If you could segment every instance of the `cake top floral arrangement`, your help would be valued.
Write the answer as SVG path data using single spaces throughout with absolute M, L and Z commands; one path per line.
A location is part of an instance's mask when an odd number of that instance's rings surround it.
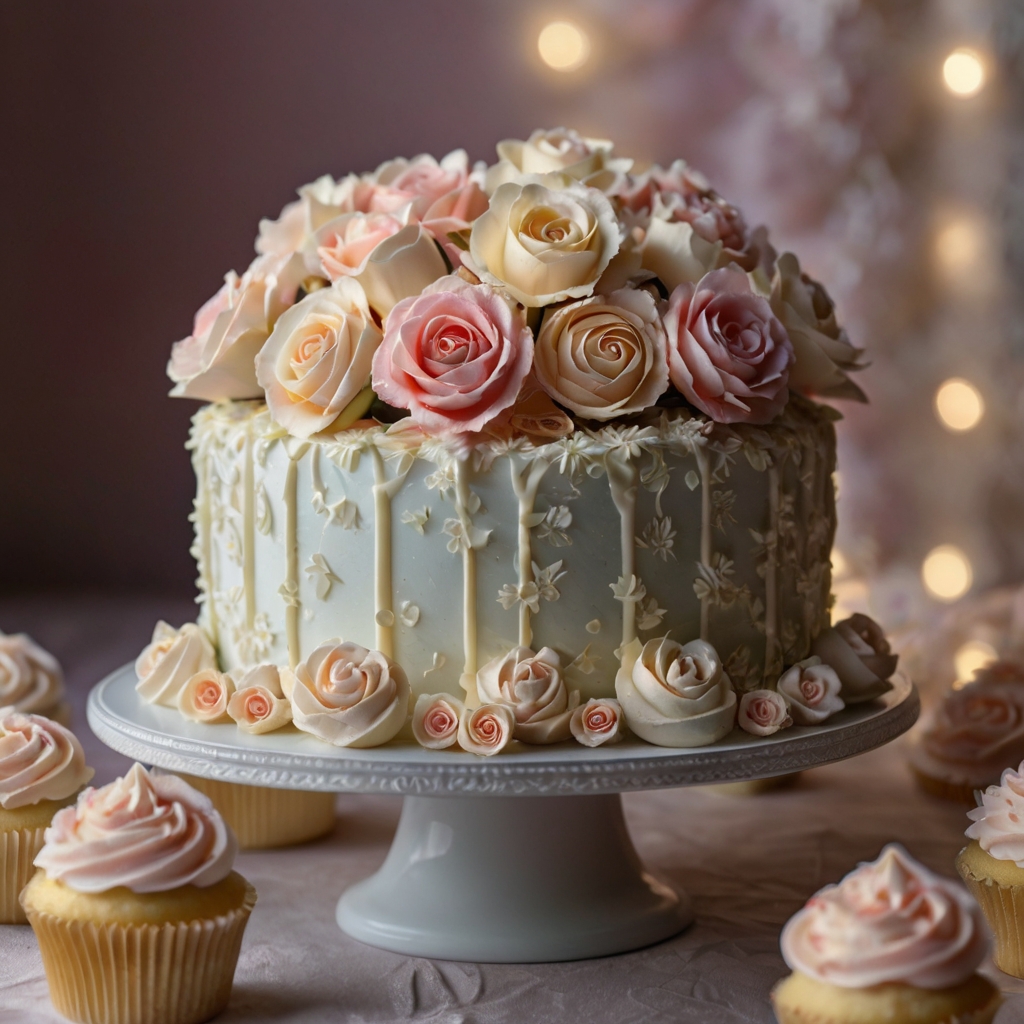
M 775 253 L 763 228 L 750 230 L 739 212 L 682 161 L 636 173 L 630 160 L 613 156 L 611 143 L 561 128 L 498 144 L 498 163 L 470 165 L 465 152 L 391 160 L 369 174 L 322 178 L 302 188 L 276 219 L 260 221 L 255 260 L 241 276 L 229 272 L 222 287 L 196 314 L 192 334 L 174 345 L 168 368 L 174 395 L 209 401 L 265 398 L 273 418 L 290 434 L 304 438 L 347 429 L 365 419 L 390 424 L 408 414 L 411 426 L 430 436 L 457 437 L 482 433 L 551 439 L 570 434 L 578 421 L 606 421 L 684 402 L 717 423 L 766 424 L 781 414 L 791 394 L 865 399 L 847 373 L 861 368 L 861 352 L 850 343 L 822 286 L 802 272 L 796 256 Z

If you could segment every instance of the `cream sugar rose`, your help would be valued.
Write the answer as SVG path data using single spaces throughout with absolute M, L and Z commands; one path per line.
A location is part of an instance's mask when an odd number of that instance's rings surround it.
M 202 610 L 199 624 L 159 636 L 138 666 L 142 696 L 174 707 L 187 684 L 186 707 L 222 717 L 232 698 L 194 674 L 277 665 L 294 725 L 338 745 L 386 743 L 413 716 L 412 733 L 432 747 L 451 743 L 495 753 L 509 742 L 612 741 L 624 728 L 674 745 L 716 742 L 738 723 L 764 728 L 821 721 L 845 704 L 884 693 L 889 674 L 863 630 L 829 628 L 830 552 L 834 528 L 835 413 L 820 398 L 864 398 L 849 376 L 862 365 L 824 289 L 683 162 L 641 171 L 606 142 L 557 128 L 499 144 L 497 163 L 471 165 L 464 152 L 387 161 L 371 173 L 320 178 L 259 229 L 254 263 L 198 311 L 191 336 L 175 345 L 168 369 L 178 395 L 213 402 L 196 414 L 190 445 L 199 486 L 194 517 Z M 276 725 L 269 695 L 245 703 Z

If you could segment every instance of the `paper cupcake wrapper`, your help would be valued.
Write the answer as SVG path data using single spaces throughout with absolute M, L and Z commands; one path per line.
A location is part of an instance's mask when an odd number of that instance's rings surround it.
M 241 849 L 255 849 L 286 846 L 309 841 L 332 831 L 335 821 L 335 794 L 252 786 L 202 778 L 182 774 L 183 778 L 196 789 L 208 796 L 235 833 Z
M 956 783 L 934 778 L 925 774 L 912 765 L 913 773 L 920 787 L 932 795 L 948 800 L 953 801 L 973 807 L 976 803 L 974 794 L 976 787 L 984 790 L 985 786 L 975 787 L 965 783 Z
M 0 832 L 0 924 L 25 924 L 27 919 L 19 901 L 19 895 L 35 872 L 34 859 L 43 845 L 45 826 L 32 829 L 11 829 Z
M 155 925 L 100 924 L 66 919 L 32 910 L 27 914 L 38 940 L 53 1003 L 60 1014 L 82 1024 L 199 1024 L 220 1012 L 228 1002 L 244 930 L 255 900 L 255 891 L 249 886 L 242 907 L 213 919 Z
M 980 879 L 965 870 L 960 872 L 969 890 L 979 904 L 993 932 L 994 942 L 993 960 L 998 968 L 1005 973 L 1018 978 L 1024 978 L 1024 886 L 1004 886 L 990 879 Z

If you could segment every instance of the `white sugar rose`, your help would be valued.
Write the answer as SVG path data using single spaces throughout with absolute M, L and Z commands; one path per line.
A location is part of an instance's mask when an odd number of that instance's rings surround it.
M 617 699 L 595 698 L 576 708 L 570 721 L 570 730 L 577 741 L 590 748 L 618 742 L 622 739 L 624 726 L 622 706 Z
M 403 726 L 409 714 L 410 688 L 405 672 L 397 664 L 380 652 L 366 649 L 357 644 L 334 639 L 320 645 L 291 673 L 284 669 L 282 676 L 292 704 L 294 725 L 300 729 L 336 746 L 347 747 L 372 747 L 385 743 L 394 737 Z
M 569 738 L 571 717 L 579 701 L 579 691 L 567 691 L 559 656 L 553 649 L 545 647 L 535 654 L 529 647 L 520 646 L 490 661 L 476 673 L 477 691 L 482 701 L 493 703 L 505 703 L 512 707 L 515 717 L 514 737 L 532 745 L 560 742 Z
M 694 225 L 686 221 L 675 221 L 663 213 L 660 197 L 655 202 L 655 213 L 651 218 L 640 247 L 641 266 L 657 275 L 670 293 L 683 283 L 695 283 L 719 264 L 723 249 L 722 241 L 709 241 L 700 234 Z
M 61 666 L 53 656 L 44 650 L 25 634 L 4 634 L 0 631 L 0 707 L 11 707 L 18 712 L 29 713 L 44 713 L 54 711 L 64 696 L 64 680 Z
M 615 690 L 630 729 L 643 739 L 656 745 L 674 747 L 695 747 L 717 742 L 733 728 L 736 712 L 736 694 L 713 646 L 702 640 L 694 640 L 684 645 L 663 637 L 641 645 L 640 640 L 633 640 L 623 649 L 621 665 L 616 675 Z
M 475 709 L 468 710 L 461 716 L 458 729 L 458 741 L 460 746 L 469 753 L 485 756 L 495 755 L 503 751 L 512 742 L 515 725 L 515 716 L 512 708 L 506 704 L 484 704 Z
M 814 395 L 852 399 L 863 402 L 867 400 L 863 392 L 847 375 L 847 371 L 862 369 L 861 358 L 863 351 L 852 346 L 845 332 L 837 323 L 833 302 L 822 286 L 802 272 L 797 258 L 791 253 L 784 253 L 778 259 L 772 284 L 771 303 L 773 310 L 786 329 L 794 349 L 795 361 L 790 371 L 790 387 Z
M 841 684 L 835 671 L 816 657 L 810 657 L 792 666 L 781 675 L 777 684 L 777 690 L 785 699 L 791 716 L 797 725 L 812 725 L 819 724 L 846 706 L 840 696 Z
M 465 150 L 459 149 L 448 154 L 439 161 L 427 154 L 422 154 L 410 160 L 399 158 L 382 163 L 372 175 L 375 190 L 369 206 L 374 210 L 395 210 L 406 205 L 415 219 L 422 220 L 434 203 L 466 186 L 469 181 L 469 162 Z
M 225 719 L 227 715 L 228 701 L 236 688 L 230 676 L 215 669 L 206 669 L 193 675 L 178 693 L 177 706 L 183 716 L 193 721 L 211 723 Z
M 463 702 L 447 694 L 422 694 L 417 698 L 412 717 L 412 729 L 414 737 L 421 746 L 430 749 L 444 749 L 457 743 L 460 720 L 466 711 Z
M 151 642 L 141 653 L 135 663 L 137 679 L 136 689 L 147 702 L 176 708 L 179 693 L 192 677 L 203 670 L 216 668 L 216 654 L 210 641 L 199 625 L 188 623 L 177 630 L 160 620 L 156 625 Z
M 168 376 L 176 383 L 170 395 L 208 401 L 259 398 L 262 392 L 255 375 L 254 360 L 281 313 L 295 302 L 299 287 L 306 273 L 301 257 L 265 255 L 257 258 L 240 279 L 233 271 L 226 276 L 224 286 L 196 313 L 192 335 L 174 344 L 167 368 Z
M 793 722 L 786 699 L 778 692 L 765 689 L 746 692 L 740 700 L 737 718 L 739 727 L 747 732 L 760 737 L 766 737 L 792 725 Z
M 567 298 L 580 298 L 590 294 L 621 243 L 624 234 L 609 200 L 598 190 L 589 188 L 562 173 L 525 178 L 522 183 L 509 182 L 498 187 L 492 196 L 487 210 L 473 223 L 470 238 L 470 255 L 473 267 L 484 281 L 504 287 L 516 300 L 528 307 L 544 306 Z
M 858 613 L 823 631 L 812 643 L 811 652 L 836 671 L 842 686 L 841 695 L 846 704 L 863 702 L 880 696 L 893 687 L 888 681 L 895 671 L 898 658 L 893 654 L 880 626 L 866 615 Z
M 626 159 L 615 159 L 611 157 L 613 146 L 611 141 L 584 137 L 571 128 L 536 129 L 527 140 L 503 140 L 496 146 L 500 162 L 487 171 L 487 188 L 491 193 L 502 183 L 519 179 L 526 175 L 546 174 L 552 172 L 561 172 L 573 178 L 584 180 L 605 170 L 623 173 L 631 167 L 633 161 Z
M 373 356 L 383 336 L 373 317 L 363 287 L 351 278 L 343 277 L 330 287 L 313 292 L 283 314 L 256 359 L 257 380 L 264 389 L 272 417 L 293 435 L 305 438 L 331 427 L 342 429 L 363 414 L 373 396 L 368 390 Z
M 556 401 L 584 418 L 605 420 L 650 408 L 667 389 L 669 381 L 666 334 L 653 297 L 646 291 L 624 288 L 605 296 L 596 296 L 547 311 L 535 345 L 534 372 L 543 389 Z

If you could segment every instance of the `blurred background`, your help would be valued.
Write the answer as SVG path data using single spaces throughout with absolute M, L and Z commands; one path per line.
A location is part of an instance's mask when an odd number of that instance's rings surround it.
M 618 152 L 642 163 L 685 157 L 754 223 L 767 223 L 776 247 L 796 250 L 806 270 L 829 286 L 854 342 L 867 348 L 872 366 L 859 377 L 872 405 L 842 410 L 839 534 L 835 562 L 839 612 L 868 609 L 905 640 L 935 682 L 953 682 L 1000 649 L 1024 642 L 1024 606 L 1014 586 L 1024 573 L 1024 8 L 1012 0 L 410 0 L 356 3 L 339 0 L 186 0 L 148 4 L 6 0 L 0 7 L 0 185 L 3 333 L 0 391 L 0 628 L 12 631 L 77 594 L 119 603 L 128 619 L 143 597 L 185 617 L 194 592 L 188 514 L 195 483 L 184 445 L 194 403 L 168 399 L 164 368 L 172 342 L 189 333 L 194 312 L 217 289 L 226 271 L 248 265 L 260 216 L 275 216 L 297 187 L 321 174 L 369 170 L 387 158 L 466 147 L 471 159 L 493 160 L 495 142 L 561 124 L 616 141 Z

